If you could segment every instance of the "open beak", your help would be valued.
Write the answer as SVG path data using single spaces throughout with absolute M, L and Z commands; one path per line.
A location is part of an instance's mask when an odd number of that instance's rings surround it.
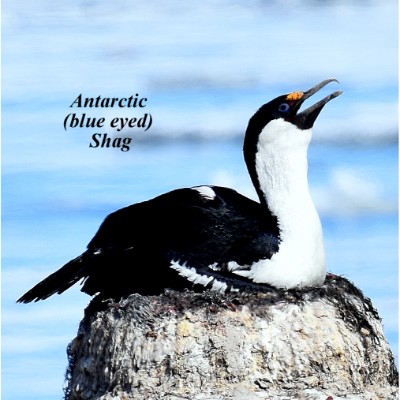
M 319 114 L 324 106 L 331 100 L 339 96 L 343 91 L 335 91 L 335 92 L 327 96 L 305 110 L 301 112 L 294 115 L 291 122 L 301 129 L 304 130 L 312 128 Z M 296 107 L 298 111 L 303 102 L 329 83 L 334 82 L 340 83 L 335 79 L 327 79 L 318 84 L 310 89 L 302 93 L 301 98 L 297 102 Z

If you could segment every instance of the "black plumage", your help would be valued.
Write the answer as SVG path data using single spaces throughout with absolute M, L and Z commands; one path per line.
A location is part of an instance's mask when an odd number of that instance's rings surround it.
M 109 215 L 104 221 L 83 254 L 68 263 L 58 271 L 51 275 L 24 295 L 19 301 L 24 302 L 46 298 L 55 293 L 61 293 L 81 279 L 85 279 L 82 290 L 92 296 L 99 292 L 105 297 L 119 297 L 136 292 L 144 294 L 156 294 L 167 288 L 179 290 L 193 285 L 168 266 L 172 259 L 193 267 L 201 274 L 210 274 L 231 284 L 247 284 L 245 278 L 234 276 L 227 271 L 226 264 L 231 261 L 248 264 L 265 257 L 269 258 L 278 248 L 279 242 L 276 218 L 265 212 L 260 204 L 243 196 L 231 189 L 220 187 L 211 187 L 217 196 L 212 200 L 203 196 L 194 188 L 179 189 L 162 195 L 150 200 L 123 208 Z M 219 263 L 219 270 L 210 270 L 209 265 L 215 262 Z
M 83 280 L 82 291 L 92 295 L 98 294 L 102 298 L 119 298 L 133 293 L 156 294 L 167 288 L 179 290 L 185 288 L 195 289 L 216 288 L 221 290 L 256 289 L 259 284 L 237 273 L 232 273 L 232 262 L 237 270 L 250 270 L 257 261 L 271 258 L 279 250 L 281 238 L 278 217 L 271 212 L 260 184 L 255 159 L 259 134 L 270 121 L 281 118 L 301 129 L 307 129 L 313 124 L 324 104 L 341 93 L 337 92 L 298 115 L 297 113 L 303 101 L 332 80 L 326 80 L 308 91 L 301 94 L 300 98 L 288 101 L 289 95 L 281 96 L 260 108 L 250 120 L 246 133 L 244 145 L 244 156 L 252 180 L 260 199 L 260 203 L 249 199 L 229 188 L 210 186 L 178 189 L 149 200 L 123 208 L 107 216 L 85 252 L 36 285 L 17 301 L 25 303 L 45 299 L 53 294 L 63 292 L 78 281 Z

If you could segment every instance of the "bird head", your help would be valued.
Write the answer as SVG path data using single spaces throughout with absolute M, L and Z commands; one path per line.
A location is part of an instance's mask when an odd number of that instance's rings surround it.
M 331 100 L 340 95 L 342 91 L 336 91 L 301 112 L 300 109 L 303 103 L 322 88 L 331 82 L 337 82 L 337 79 L 326 79 L 305 92 L 297 91 L 280 96 L 263 105 L 250 119 L 246 132 L 244 143 L 244 156 L 252 181 L 262 202 L 264 195 L 260 188 L 260 181 L 270 175 L 276 177 L 280 176 L 285 179 L 289 176 L 294 177 L 298 176 L 307 177 L 307 151 L 312 135 L 311 129 L 324 106 Z
M 304 102 L 306 100 L 316 93 L 330 82 L 339 82 L 335 79 L 327 79 L 304 92 L 294 92 L 280 96 L 263 106 L 264 110 L 270 110 L 270 119 L 279 119 L 281 118 L 291 123 L 300 129 L 305 130 L 312 128 L 318 116 L 322 109 L 328 102 L 342 93 L 341 91 L 336 91 L 316 103 L 305 110 L 299 113 L 299 109 Z
M 281 119 L 290 123 L 302 130 L 306 130 L 312 128 L 320 112 L 327 103 L 341 94 L 341 91 L 336 91 L 319 101 L 302 112 L 299 112 L 300 108 L 305 101 L 325 86 L 331 82 L 339 82 L 335 79 L 326 79 L 305 92 L 297 91 L 280 96 L 263 105 L 253 116 L 249 122 L 247 133 L 260 133 L 263 128 L 270 122 L 276 119 Z

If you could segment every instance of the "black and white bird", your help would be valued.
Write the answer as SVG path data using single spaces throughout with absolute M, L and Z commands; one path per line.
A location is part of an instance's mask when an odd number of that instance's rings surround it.
M 303 102 L 335 79 L 328 79 L 304 92 L 294 92 L 280 96 L 262 106 L 249 120 L 244 142 L 244 156 L 251 179 L 259 198 L 258 203 L 229 188 L 214 186 L 200 186 L 175 190 L 146 201 L 123 208 L 107 216 L 88 246 L 86 251 L 40 282 L 17 301 L 25 303 L 45 299 L 56 293 L 60 294 L 77 282 L 83 280 L 82 291 L 103 298 L 118 299 L 133 293 L 148 294 L 159 294 L 166 288 L 180 290 L 186 288 L 197 290 L 212 289 L 220 292 L 254 290 L 263 285 L 289 289 L 323 285 L 326 273 L 322 226 L 309 191 L 307 152 L 312 136 L 312 127 L 324 105 L 343 92 L 336 91 L 303 111 L 298 111 Z

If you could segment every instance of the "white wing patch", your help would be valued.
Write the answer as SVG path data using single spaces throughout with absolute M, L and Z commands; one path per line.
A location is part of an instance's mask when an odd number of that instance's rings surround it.
M 251 267 L 247 265 L 239 265 L 237 262 L 233 261 L 229 261 L 227 265 L 228 270 L 231 272 L 238 273 L 235 271 L 240 270 L 247 270 Z
M 178 272 L 180 276 L 181 276 L 187 279 L 191 282 L 197 284 L 201 284 L 205 286 L 210 283 L 213 279 L 213 277 L 211 276 L 204 275 L 198 274 L 194 267 L 187 267 L 185 262 L 182 266 L 176 261 L 172 261 L 170 267 Z
M 196 269 L 192 267 L 188 267 L 185 262 L 181 265 L 178 261 L 172 261 L 170 267 L 178 272 L 180 276 L 184 277 L 194 284 L 200 284 L 206 286 L 212 282 L 212 286 L 210 289 L 214 291 L 218 291 L 222 293 L 226 292 L 229 286 L 224 282 L 219 281 L 215 277 L 197 273 Z M 235 292 L 239 289 L 231 288 L 229 289 Z M 211 265 L 211 269 L 215 268 L 215 264 Z
M 208 265 L 208 268 L 214 271 L 220 271 L 221 269 L 221 267 L 217 264 L 219 263 L 214 263 L 210 265 Z
M 207 186 L 197 186 L 199 187 L 194 187 L 191 189 L 195 190 L 199 193 L 201 197 L 207 200 L 214 200 L 216 196 L 215 192 L 214 191 L 211 187 Z

